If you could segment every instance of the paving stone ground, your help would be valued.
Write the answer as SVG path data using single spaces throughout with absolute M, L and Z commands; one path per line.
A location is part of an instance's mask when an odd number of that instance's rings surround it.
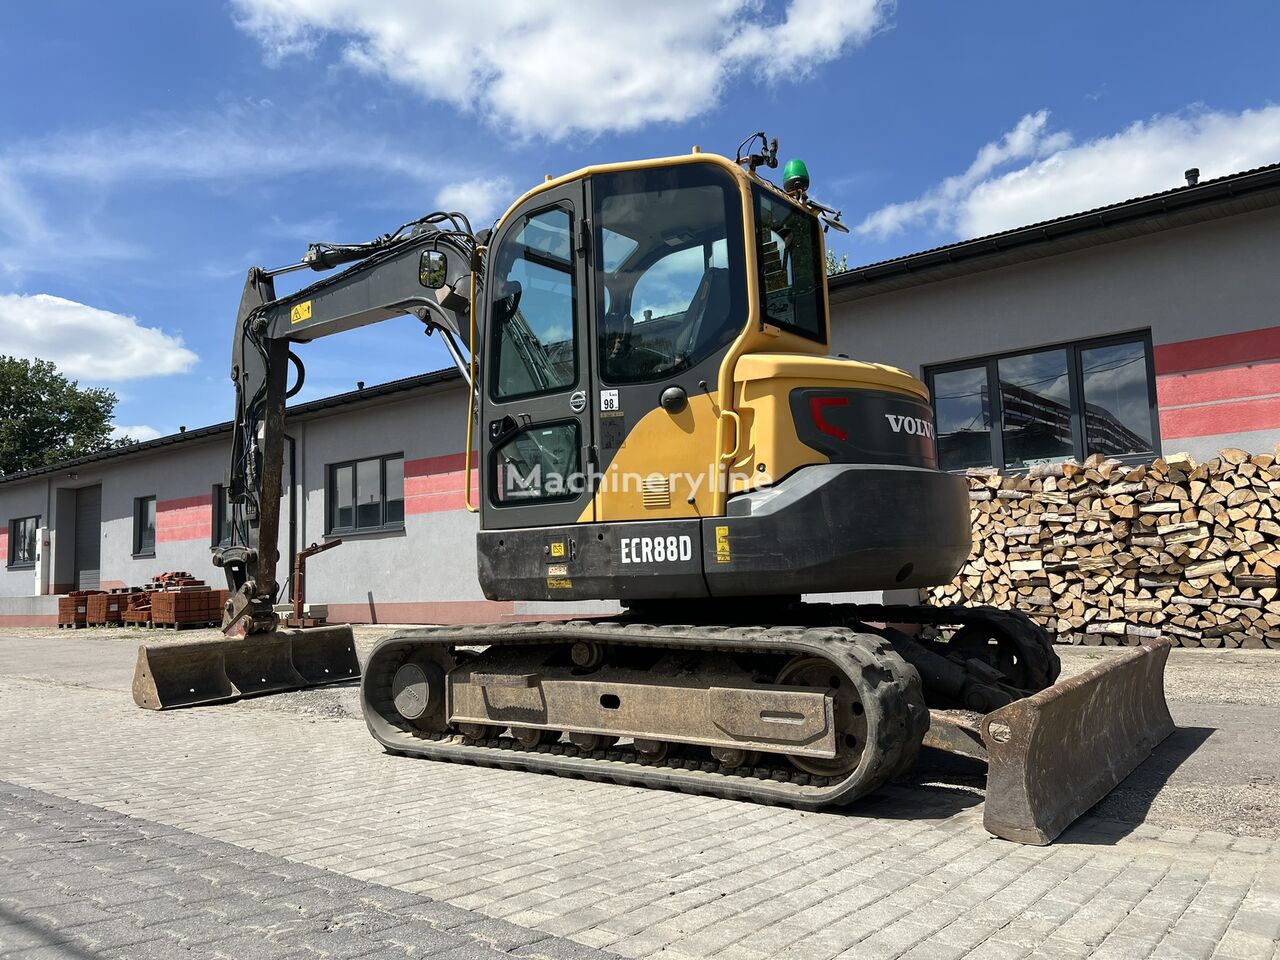
M 0 956 L 19 958 L 105 958 L 127 960 L 174 956 L 236 960 L 326 956 L 392 960 L 423 956 L 463 960 L 540 960 L 589 960 L 608 956 L 575 943 L 427 898 L 107 810 L 0 782 Z
M 7 930 L 103 933 L 104 956 L 216 956 L 215 941 L 199 942 L 208 912 L 223 917 L 218 933 L 239 938 L 227 955 L 276 956 L 408 955 L 409 945 L 382 942 L 402 924 L 425 922 L 435 936 L 471 937 L 471 942 L 427 948 L 425 955 L 463 958 L 532 949 L 598 949 L 626 957 L 823 960 L 893 958 L 1275 958 L 1280 937 L 1280 854 L 1275 840 L 1243 833 L 1087 818 L 1048 848 L 1021 847 L 986 835 L 974 791 L 921 784 L 895 785 L 845 811 L 817 814 L 657 791 L 393 757 L 380 752 L 359 721 L 272 709 L 270 701 L 156 714 L 136 709 L 119 685 L 66 685 L 35 669 L 0 671 L 0 780 L 16 786 L 0 796 L 0 944 Z M 135 917 L 127 907 L 143 876 L 163 891 L 147 900 L 168 908 L 190 881 L 212 895 L 188 926 L 180 916 Z M 546 939 L 519 946 L 472 936 L 412 912 L 448 909 Z M 84 912 L 66 916 L 14 897 L 49 884 Z M 296 937 L 252 913 L 278 901 L 302 914 Z M 93 956 L 94 944 L 68 937 L 32 948 Z M 414 897 L 418 907 L 373 899 L 358 890 Z M 135 946 L 113 943 L 106 935 L 142 936 Z M 290 885 L 296 905 L 271 884 Z

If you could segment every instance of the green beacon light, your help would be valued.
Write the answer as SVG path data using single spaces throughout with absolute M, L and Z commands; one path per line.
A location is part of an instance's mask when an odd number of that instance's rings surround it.
M 789 194 L 803 194 L 809 188 L 810 182 L 809 172 L 805 163 L 798 158 L 792 158 L 786 162 L 784 169 L 784 191 Z

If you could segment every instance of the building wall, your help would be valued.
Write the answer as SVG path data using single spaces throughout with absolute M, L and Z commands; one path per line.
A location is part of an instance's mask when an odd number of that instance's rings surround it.
M 287 424 L 296 445 L 297 478 L 288 478 L 289 448 L 285 449 L 285 498 L 281 505 L 279 576 L 288 597 L 290 498 L 298 498 L 296 547 L 328 541 L 325 509 L 328 468 L 330 464 L 399 453 L 405 456 L 405 530 L 343 535 L 341 545 L 310 560 L 306 593 L 313 601 L 329 604 L 331 619 L 354 622 L 480 622 L 528 616 L 617 609 L 611 604 L 568 605 L 497 603 L 485 600 L 477 580 L 475 542 L 478 519 L 467 511 L 463 494 L 466 392 L 459 382 L 397 400 L 345 407 Z M 0 515 L 7 538 L 8 519 L 37 514 L 54 529 L 51 591 L 73 590 L 75 488 L 102 484 L 101 587 L 139 586 L 161 571 L 184 570 L 221 587 L 225 575 L 210 562 L 214 522 L 213 487 L 224 480 L 229 435 L 203 442 L 190 442 L 77 469 L 75 479 L 61 473 L 0 486 Z M 132 557 L 134 498 L 152 495 L 158 497 L 155 558 Z M 30 598 L 34 591 L 34 571 L 1 569 L 0 597 Z M 54 618 L 47 604 L 0 610 L 0 623 L 41 622 Z
M 35 572 L 31 569 L 12 569 L 8 567 L 9 553 L 9 528 L 12 520 L 37 515 L 41 517 L 41 524 L 47 524 L 50 511 L 47 499 L 47 485 L 42 479 L 18 485 L 10 492 L 0 487 L 0 523 L 0 596 L 28 596 L 34 594 Z
M 307 488 L 303 510 L 304 544 L 326 541 L 326 468 L 333 463 L 403 453 L 405 460 L 405 527 L 404 531 L 342 535 L 342 545 L 313 559 L 308 566 L 308 595 L 328 604 L 333 618 L 358 622 L 460 622 L 500 618 L 516 613 L 514 605 L 486 602 L 477 581 L 475 555 L 476 517 L 464 509 L 463 473 L 466 432 L 466 392 L 459 382 L 434 392 L 338 416 L 311 420 L 296 430 Z
M 1163 451 L 1185 450 L 1204 460 L 1226 445 L 1267 452 L 1280 438 L 1280 272 L 1274 268 L 1275 251 L 1280 248 L 1280 209 L 1271 208 L 859 299 L 833 299 L 834 348 L 851 356 L 898 365 L 918 375 L 928 365 L 1149 328 L 1154 346 Z
M 93 465 L 77 467 L 74 476 L 58 473 L 0 487 L 0 518 L 7 528 L 9 519 L 38 511 L 44 524 L 52 528 L 50 590 L 59 594 L 74 589 L 75 509 L 76 489 L 102 485 L 100 577 L 102 589 L 141 584 L 163 571 L 184 570 L 218 585 L 223 582 L 223 573 L 212 566 L 210 551 L 212 532 L 212 487 L 223 478 L 226 461 L 225 442 L 209 441 L 181 445 Z M 156 496 L 156 543 L 153 557 L 133 557 L 135 498 Z M 34 575 L 31 571 L 7 572 L 0 577 L 0 596 L 24 596 L 33 593 Z

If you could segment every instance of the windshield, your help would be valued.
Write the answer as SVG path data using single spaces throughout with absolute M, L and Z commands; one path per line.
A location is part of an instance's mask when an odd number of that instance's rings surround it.
M 754 190 L 758 258 L 766 321 L 811 339 L 826 343 L 826 325 L 824 295 L 824 265 L 817 218 L 756 186 Z
M 737 336 L 747 319 L 745 258 L 739 189 L 732 175 L 706 162 L 599 175 L 593 178 L 596 271 L 600 279 L 597 298 L 600 369 L 604 382 L 622 384 L 659 379 L 690 368 L 719 351 Z

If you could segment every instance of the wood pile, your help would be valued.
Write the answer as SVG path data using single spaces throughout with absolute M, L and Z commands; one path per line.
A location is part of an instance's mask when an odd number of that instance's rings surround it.
M 968 471 L 975 549 L 953 583 L 925 591 L 925 600 L 937 604 L 984 604 L 1017 608 L 1033 616 L 1063 643 L 1134 645 L 1164 635 L 1183 646 L 1280 648 L 1280 456 L 1226 448 L 1218 457 L 1199 465 L 1186 454 L 1175 454 L 1147 465 L 1129 466 L 1095 455 L 1085 461 L 1032 467 L 1027 475 L 1000 476 L 993 468 Z

